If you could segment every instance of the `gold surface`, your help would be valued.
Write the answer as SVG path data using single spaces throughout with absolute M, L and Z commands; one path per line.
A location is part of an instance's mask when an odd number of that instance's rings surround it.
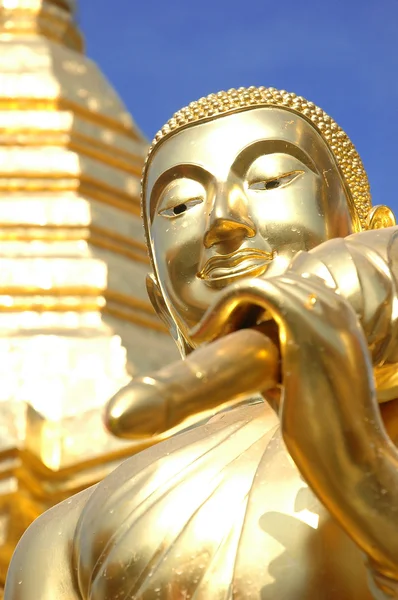
M 211 96 L 180 111 L 158 137 L 147 161 L 143 185 L 143 211 L 153 271 L 146 280 L 151 302 L 187 360 L 128 382 L 107 406 L 107 425 L 119 436 L 151 444 L 170 437 L 128 460 L 96 487 L 81 492 L 36 520 L 22 540 L 12 562 L 6 588 L 6 600 L 76 600 L 196 598 L 200 599 L 368 600 L 398 597 L 398 543 L 397 528 L 398 452 L 392 441 L 398 440 L 396 389 L 397 342 L 398 232 L 392 212 L 385 206 L 371 208 L 367 179 L 353 146 L 333 121 L 313 105 L 284 92 L 251 88 Z M 247 403 L 243 398 L 258 391 L 265 400 Z
M 84 121 L 100 127 L 104 129 L 106 135 L 108 128 L 111 132 L 120 133 L 134 141 L 140 140 L 139 135 L 131 126 L 127 119 L 103 114 L 99 111 L 69 99 L 61 97 L 51 98 L 35 97 L 31 98 L 26 96 L 20 97 L 0 97 L 0 111 L 6 111 L 29 112 L 34 114 L 43 113 L 47 115 L 46 122 L 50 120 L 52 113 L 56 113 L 70 111 L 71 115 L 78 116 Z
M 122 149 L 113 146 L 100 139 L 93 140 L 89 136 L 77 131 L 70 132 L 68 129 L 59 131 L 38 129 L 24 129 L 23 123 L 22 126 L 7 127 L 6 129 L 0 129 L 0 141 L 3 146 L 12 146 L 16 144 L 22 145 L 26 147 L 48 146 L 53 147 L 66 147 L 73 151 L 85 156 L 106 162 L 111 165 L 128 173 L 138 176 L 141 174 L 142 166 L 142 157 L 127 152 Z
M 3 494 L 0 499 L 0 507 L 2 514 L 8 514 L 8 524 L 0 550 L 0 580 L 4 582 L 8 564 L 15 547 L 16 542 L 33 520 L 53 505 L 94 484 L 101 480 L 131 454 L 131 445 L 109 453 L 103 452 L 101 456 L 90 460 L 81 461 L 77 464 L 55 470 L 47 467 L 36 456 L 25 450 L 15 454 L 16 461 L 10 466 L 9 474 L 14 482 L 13 491 L 7 496 Z M 146 443 L 136 446 L 141 449 L 145 447 Z M 0 459 L 4 459 L 4 455 L 0 452 Z
M 186 343 L 194 347 L 189 332 L 226 286 L 244 277 L 262 275 L 273 276 L 282 273 L 297 252 L 310 249 L 332 237 L 344 237 L 360 229 L 358 214 L 347 193 L 347 183 L 340 171 L 334 155 L 314 125 L 301 116 L 284 108 L 262 106 L 225 115 L 178 130 L 151 152 L 143 182 L 143 199 L 146 215 L 145 220 L 151 254 L 159 288 L 171 316 Z M 175 208 L 184 212 L 172 214 Z
M 354 203 L 362 225 L 365 225 L 366 220 L 371 204 L 370 192 L 368 180 L 360 158 L 354 146 L 343 130 L 320 108 L 296 94 L 273 88 L 253 87 L 232 89 L 202 98 L 177 112 L 157 134 L 154 139 L 147 158 L 151 160 L 151 153 L 158 143 L 177 131 L 194 123 L 205 122 L 227 114 L 263 106 L 274 106 L 286 108 L 290 114 L 298 113 L 313 124 L 330 148 L 348 186 L 349 194 Z M 289 124 L 286 118 L 287 128 Z
M 132 383 L 121 389 L 110 402 L 107 407 L 105 417 L 107 426 L 117 437 L 134 439 L 161 434 L 177 427 L 197 412 L 203 413 L 227 404 L 232 400 L 236 403 L 252 394 L 275 388 L 278 381 L 278 352 L 270 340 L 256 331 L 242 330 L 213 343 L 210 348 L 203 348 L 194 353 L 183 362 L 178 362 L 154 374 L 134 379 Z M 238 365 L 236 361 L 236 348 L 241 348 Z M 236 382 L 231 399 L 231 378 Z
M 82 37 L 76 26 L 73 22 L 71 13 L 72 5 L 61 0 L 1 0 L 0 5 L 0 34 L 11 34 L 16 36 L 33 35 L 43 35 L 52 40 L 57 42 L 61 42 L 73 50 L 79 51 L 83 51 L 83 42 Z
M 164 334 L 165 329 L 151 308 L 144 293 L 148 261 L 140 217 L 140 179 L 147 143 L 121 101 L 94 63 L 84 55 L 83 40 L 77 24 L 74 0 L 0 0 L 0 381 L 0 585 L 4 582 L 10 556 L 21 534 L 31 521 L 54 503 L 100 480 L 124 458 L 144 446 L 117 440 L 105 430 L 101 415 L 104 404 L 139 371 L 157 368 L 175 350 Z M 58 484 L 49 481 L 51 474 L 58 475 Z
M 64 225 L 56 227 L 50 226 L 46 226 L 34 227 L 16 223 L 0 223 L 0 244 L 4 241 L 33 242 L 80 241 L 86 240 L 91 244 L 131 258 L 134 260 L 148 264 L 149 260 L 145 245 L 141 242 L 135 240 L 108 229 L 91 225 L 86 229 L 81 227 Z
M 165 333 L 167 332 L 167 329 L 162 323 L 155 319 L 150 319 L 139 314 L 134 311 L 132 311 L 128 308 L 121 308 L 117 306 L 113 306 L 111 302 L 108 302 L 103 310 L 104 313 L 112 316 L 123 321 L 138 325 L 143 327 L 147 329 L 152 329 L 158 332 Z
M 109 205 L 131 213 L 137 215 L 140 210 L 137 200 L 125 193 L 90 177 L 82 177 L 79 179 L 67 173 L 57 173 L 45 176 L 25 173 L 19 173 L 17 177 L 11 177 L 7 174 L 0 174 L 0 192 L 19 192 L 23 191 L 34 192 L 49 192 L 54 191 L 58 192 L 79 191 L 84 195 Z

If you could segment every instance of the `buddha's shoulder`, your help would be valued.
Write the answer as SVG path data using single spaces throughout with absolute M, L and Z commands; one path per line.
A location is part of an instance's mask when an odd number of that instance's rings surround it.
M 47 511 L 34 521 L 24 534 L 17 546 L 13 556 L 7 576 L 4 600 L 78 600 L 82 600 L 76 585 L 75 574 L 71 564 L 71 549 L 77 523 L 85 505 L 95 488 L 91 487 Z

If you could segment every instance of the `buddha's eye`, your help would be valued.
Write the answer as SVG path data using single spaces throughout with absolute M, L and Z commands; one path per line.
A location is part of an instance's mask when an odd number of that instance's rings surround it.
M 183 214 L 188 211 L 195 206 L 203 202 L 203 198 L 194 198 L 178 204 L 174 206 L 159 211 L 160 215 L 167 218 L 174 218 L 179 216 Z
M 283 187 L 291 183 L 298 177 L 304 173 L 304 171 L 295 171 L 280 176 L 275 178 L 266 179 L 260 180 L 255 181 L 249 184 L 249 189 L 257 191 L 268 191 Z

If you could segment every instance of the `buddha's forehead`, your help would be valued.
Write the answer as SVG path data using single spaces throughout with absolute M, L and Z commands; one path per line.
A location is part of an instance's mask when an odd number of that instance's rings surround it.
M 179 165 L 195 164 L 205 169 L 216 178 L 224 179 L 235 159 L 244 148 L 259 141 L 285 141 L 300 148 L 310 156 L 320 151 L 327 152 L 326 144 L 317 130 L 302 116 L 288 109 L 273 107 L 260 107 L 222 116 L 206 122 L 195 124 L 172 135 L 155 151 L 147 172 L 146 191 L 147 200 L 149 200 L 153 186 L 162 174 Z M 274 147 L 280 152 L 280 143 Z

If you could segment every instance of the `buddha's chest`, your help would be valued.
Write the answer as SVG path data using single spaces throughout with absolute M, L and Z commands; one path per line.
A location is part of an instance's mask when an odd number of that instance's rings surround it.
M 235 564 L 235 578 L 239 581 L 246 579 L 248 586 L 244 595 L 237 594 L 236 598 L 254 598 L 261 600 L 367 600 L 373 598 L 369 590 L 364 558 L 358 549 L 324 508 L 301 478 L 295 466 L 288 455 L 278 430 L 273 435 L 257 467 L 246 509 L 246 517 L 242 529 Z
M 357 548 L 331 518 L 303 481 L 286 451 L 275 415 L 260 405 L 225 414 L 217 420 L 170 440 L 128 460 L 92 494 L 87 515 L 83 516 L 76 543 L 84 548 L 83 541 L 96 533 L 97 544 L 95 552 L 80 552 L 81 570 L 89 585 L 99 593 L 92 600 L 108 597 L 175 599 L 222 600 L 370 600 L 363 558 Z

